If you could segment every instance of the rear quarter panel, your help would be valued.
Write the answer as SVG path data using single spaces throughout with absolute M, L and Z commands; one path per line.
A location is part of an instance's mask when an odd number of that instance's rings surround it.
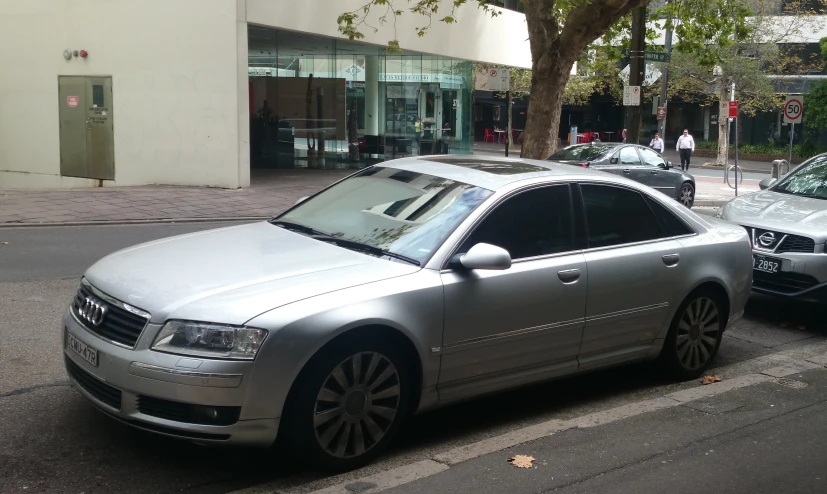
M 749 298 L 752 284 L 752 250 L 746 230 L 738 226 L 717 220 L 711 219 L 706 222 L 706 230 L 694 236 L 681 238 L 680 242 L 685 248 L 685 261 L 688 265 L 688 274 L 689 278 L 687 295 L 696 288 L 706 283 L 713 282 L 721 286 L 727 292 L 729 305 L 728 318 L 742 312 Z M 668 327 L 661 336 L 665 338 Z

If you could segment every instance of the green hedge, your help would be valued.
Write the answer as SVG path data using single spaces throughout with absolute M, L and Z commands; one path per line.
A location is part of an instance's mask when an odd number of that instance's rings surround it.
M 739 154 L 753 154 L 772 155 L 787 156 L 789 153 L 789 147 L 777 147 L 769 145 L 743 145 L 739 147 Z M 809 141 L 793 145 L 793 155 L 806 159 L 819 154 L 827 152 L 827 148 L 820 147 Z M 696 149 L 702 149 L 717 150 L 717 141 L 703 141 L 696 143 Z M 730 152 L 732 152 L 733 147 L 730 147 Z

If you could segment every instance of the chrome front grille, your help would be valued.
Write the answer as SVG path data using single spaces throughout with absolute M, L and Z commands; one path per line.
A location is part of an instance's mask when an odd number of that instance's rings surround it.
M 135 312 L 125 309 L 126 305 L 99 292 L 86 284 L 82 283 L 73 301 L 72 312 L 87 330 L 107 340 L 130 348 L 134 347 L 141 333 L 148 322 L 148 316 L 140 315 L 143 311 L 132 308 Z
M 811 238 L 764 229 L 744 226 L 751 236 L 754 248 L 771 253 L 813 253 L 815 250 L 815 241 Z

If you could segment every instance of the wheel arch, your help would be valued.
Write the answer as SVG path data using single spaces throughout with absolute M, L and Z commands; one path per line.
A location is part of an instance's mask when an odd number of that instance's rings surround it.
M 387 340 L 390 344 L 398 344 L 402 350 L 406 364 L 410 366 L 410 371 L 412 392 L 409 412 L 413 412 L 418 408 L 421 398 L 424 379 L 424 369 L 420 350 L 409 335 L 405 331 L 386 323 L 364 322 L 343 329 L 316 349 L 310 357 L 303 363 L 293 379 L 284 401 L 284 408 L 289 407 L 298 387 L 303 377 L 325 350 L 344 342 L 366 338 Z

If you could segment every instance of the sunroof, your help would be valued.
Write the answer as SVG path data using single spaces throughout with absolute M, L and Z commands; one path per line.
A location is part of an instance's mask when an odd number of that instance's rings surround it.
M 548 168 L 526 163 L 509 161 L 502 161 L 482 160 L 470 158 L 468 159 L 454 159 L 428 158 L 428 161 L 436 162 L 463 167 L 498 175 L 513 175 L 548 171 Z

